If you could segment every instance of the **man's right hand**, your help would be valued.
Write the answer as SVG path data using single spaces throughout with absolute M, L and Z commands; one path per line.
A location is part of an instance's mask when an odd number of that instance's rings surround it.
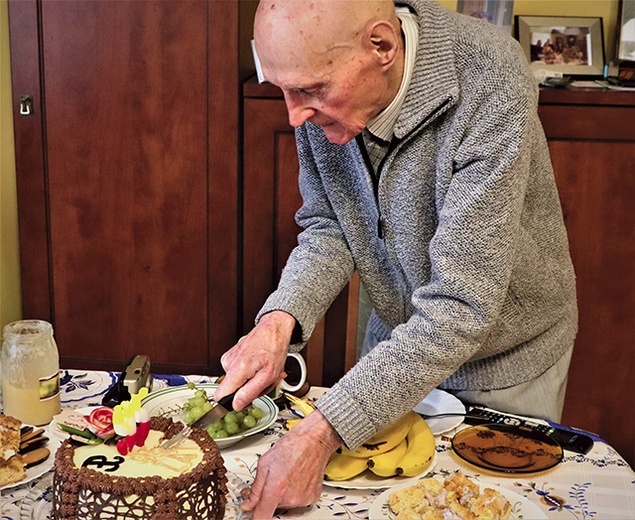
M 240 410 L 249 405 L 266 390 L 274 386 L 285 377 L 284 366 L 292 334 L 296 324 L 295 318 L 286 312 L 280 311 L 273 311 L 262 316 L 257 325 L 233 347 L 221 357 L 221 363 L 226 375 L 215 392 L 214 399 L 218 400 L 223 397 L 238 389 L 233 401 L 233 409 Z

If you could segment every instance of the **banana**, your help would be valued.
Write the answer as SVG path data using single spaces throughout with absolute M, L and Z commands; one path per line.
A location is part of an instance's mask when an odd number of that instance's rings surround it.
M 335 454 L 327 464 L 325 471 L 325 480 L 335 481 L 348 480 L 358 475 L 367 469 L 367 460 L 363 458 L 353 457 L 340 453 Z
M 410 411 L 393 423 L 378 432 L 370 439 L 356 449 L 352 451 L 342 447 L 342 452 L 347 455 L 360 458 L 368 458 L 391 450 L 404 440 L 409 432 L 414 416 L 420 417 L 416 412 Z
M 378 476 L 383 477 L 394 477 L 397 473 L 397 468 L 403 457 L 406 453 L 408 449 L 407 439 L 403 439 L 397 446 L 390 450 L 381 454 L 371 457 L 367 461 L 367 465 L 372 472 Z
M 436 447 L 434 436 L 425 420 L 419 415 L 413 412 L 415 416 L 406 438 L 408 443 L 408 449 L 396 469 L 396 474 L 403 476 L 412 477 L 420 474 L 428 468 L 432 462 Z
M 284 422 L 284 427 L 288 430 L 289 430 L 296 425 L 303 419 L 299 418 L 293 418 L 291 419 L 285 419 Z
M 297 408 L 305 417 L 311 413 L 315 410 L 315 406 L 313 402 L 311 402 L 306 399 L 302 399 L 295 396 L 291 394 L 284 392 L 284 396 L 289 400 L 291 404 Z

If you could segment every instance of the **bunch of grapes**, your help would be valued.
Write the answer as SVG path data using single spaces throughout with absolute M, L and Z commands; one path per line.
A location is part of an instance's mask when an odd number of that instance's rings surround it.
M 228 413 L 222 419 L 215 422 L 208 426 L 207 430 L 211 437 L 215 439 L 221 439 L 247 431 L 255 426 L 259 420 L 264 416 L 264 411 L 256 406 L 253 405 L 248 408 L 239 412 L 233 411 Z M 204 389 L 196 389 L 195 383 L 189 382 L 187 387 L 195 391 L 194 394 L 183 406 L 184 412 L 184 421 L 188 424 L 193 423 L 214 407 Z

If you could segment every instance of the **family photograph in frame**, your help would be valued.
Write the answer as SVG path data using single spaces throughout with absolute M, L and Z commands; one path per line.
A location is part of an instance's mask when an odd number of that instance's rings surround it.
M 528 16 L 516 15 L 515 20 L 516 36 L 524 51 L 532 69 L 558 72 L 565 76 L 578 77 L 602 76 L 604 71 L 604 48 L 602 18 L 590 17 L 558 17 Z
M 621 0 L 620 11 L 619 34 L 617 56 L 617 60 L 624 60 L 635 61 L 635 0 Z

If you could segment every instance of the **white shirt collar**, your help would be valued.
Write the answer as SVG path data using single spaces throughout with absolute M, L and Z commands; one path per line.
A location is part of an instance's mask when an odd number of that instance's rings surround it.
M 418 25 L 414 16 L 407 7 L 397 7 L 396 11 L 401 23 L 405 41 L 405 48 L 404 71 L 401 84 L 397 94 L 390 104 L 375 117 L 368 122 L 367 128 L 374 135 L 386 141 L 390 141 L 393 135 L 393 131 L 407 93 L 413 72 L 415 61 L 418 36 Z

